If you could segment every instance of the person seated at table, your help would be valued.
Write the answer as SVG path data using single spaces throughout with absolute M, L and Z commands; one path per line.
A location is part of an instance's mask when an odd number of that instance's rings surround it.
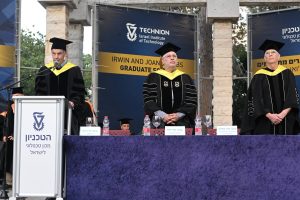
M 12 181 L 13 161 L 13 150 L 14 130 L 14 123 L 15 107 L 15 103 L 13 99 L 11 101 L 10 99 L 6 118 L 6 131 L 2 139 L 7 145 L 6 164 L 6 180 L 8 185 L 12 185 Z M 23 89 L 23 87 L 15 87 L 13 88 L 12 89 L 12 97 L 20 96 L 24 96 Z
M 130 121 L 133 119 L 129 118 L 122 118 L 118 120 L 120 123 L 120 129 L 125 131 L 129 131 L 130 133 Z
M 80 113 L 81 112 L 79 119 L 79 125 L 81 126 L 85 126 L 86 124 L 86 120 L 88 117 L 93 119 L 93 123 L 95 123 L 96 117 L 96 115 L 92 102 L 91 102 L 89 97 L 87 95 L 85 98 L 85 102 L 81 105 Z

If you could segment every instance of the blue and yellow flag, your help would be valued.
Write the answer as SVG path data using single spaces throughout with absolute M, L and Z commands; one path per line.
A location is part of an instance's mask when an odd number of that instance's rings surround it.
M 15 72 L 16 61 L 15 57 L 16 57 L 15 51 L 16 45 L 16 0 L 1 0 L 0 3 L 0 88 L 2 88 L 6 85 L 12 83 Z M 5 109 L 6 101 L 8 96 L 6 90 L 0 92 L 0 111 Z

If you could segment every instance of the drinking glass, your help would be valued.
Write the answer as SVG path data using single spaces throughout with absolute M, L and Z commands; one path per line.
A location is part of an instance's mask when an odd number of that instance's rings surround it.
M 159 116 L 155 115 L 152 117 L 152 123 L 155 128 L 158 128 L 160 126 L 161 122 L 161 118 Z
M 86 126 L 93 126 L 93 118 L 91 117 L 87 117 L 86 120 Z

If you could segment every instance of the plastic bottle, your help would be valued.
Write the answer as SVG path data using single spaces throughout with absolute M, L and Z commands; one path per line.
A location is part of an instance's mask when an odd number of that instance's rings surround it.
M 201 118 L 198 114 L 195 119 L 195 135 L 202 135 L 202 129 L 201 122 Z
M 144 122 L 143 131 L 143 135 L 146 136 L 150 136 L 150 123 L 151 123 L 150 119 L 148 115 L 145 115 Z
M 109 136 L 109 121 L 108 116 L 104 116 L 103 124 L 102 135 L 105 136 Z

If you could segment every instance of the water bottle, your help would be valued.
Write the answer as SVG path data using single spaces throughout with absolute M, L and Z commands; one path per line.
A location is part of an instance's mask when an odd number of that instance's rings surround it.
M 198 114 L 195 119 L 195 135 L 202 135 L 202 129 L 201 122 L 201 118 Z
M 109 136 L 109 121 L 108 116 L 104 116 L 102 134 L 104 136 Z
M 146 136 L 150 136 L 150 123 L 151 123 L 150 119 L 148 115 L 145 115 L 144 122 L 143 131 L 143 135 Z

